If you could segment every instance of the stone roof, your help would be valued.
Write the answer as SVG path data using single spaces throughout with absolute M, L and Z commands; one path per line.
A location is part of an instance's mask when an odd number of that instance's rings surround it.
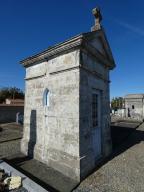
M 128 94 L 123 97 L 126 99 L 135 99 L 144 98 L 144 94 Z

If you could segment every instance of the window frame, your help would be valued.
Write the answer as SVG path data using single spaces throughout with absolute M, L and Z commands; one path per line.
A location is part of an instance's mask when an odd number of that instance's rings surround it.
M 50 92 L 48 88 L 46 88 L 43 95 L 43 106 L 48 107 L 50 106 Z

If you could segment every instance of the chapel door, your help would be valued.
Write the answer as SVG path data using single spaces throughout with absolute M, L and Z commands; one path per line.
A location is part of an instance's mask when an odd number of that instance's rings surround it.
M 98 90 L 94 90 L 92 94 L 92 134 L 93 150 L 95 158 L 95 159 L 99 159 L 101 156 L 102 151 L 101 146 L 101 92 Z

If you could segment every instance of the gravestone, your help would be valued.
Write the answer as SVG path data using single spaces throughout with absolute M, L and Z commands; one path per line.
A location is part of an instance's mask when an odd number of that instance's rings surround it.
M 22 126 L 23 122 L 23 117 L 24 115 L 20 112 L 19 111 L 16 115 L 16 122 L 17 124 L 21 124 Z

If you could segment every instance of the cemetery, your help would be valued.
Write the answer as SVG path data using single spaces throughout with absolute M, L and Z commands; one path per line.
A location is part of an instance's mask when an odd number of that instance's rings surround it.
M 110 97 L 110 84 L 111 82 L 110 73 L 116 66 L 110 45 L 106 33 L 102 24 L 103 17 L 99 7 L 92 9 L 94 20 L 94 25 L 90 28 L 88 32 L 81 33 L 68 39 L 49 47 L 44 50 L 26 58 L 20 61 L 21 66 L 25 72 L 25 101 L 23 92 L 20 92 L 22 98 L 14 98 L 16 92 L 11 93 L 11 97 L 3 98 L 0 104 L 0 192 L 82 192 L 95 191 L 100 192 L 104 191 L 109 192 L 140 192 L 144 191 L 144 168 L 144 157 L 143 153 L 144 147 L 144 94 L 128 94 L 122 98 L 121 108 L 116 110 L 111 110 Z M 121 23 L 120 25 L 128 28 L 136 32 L 133 28 Z

